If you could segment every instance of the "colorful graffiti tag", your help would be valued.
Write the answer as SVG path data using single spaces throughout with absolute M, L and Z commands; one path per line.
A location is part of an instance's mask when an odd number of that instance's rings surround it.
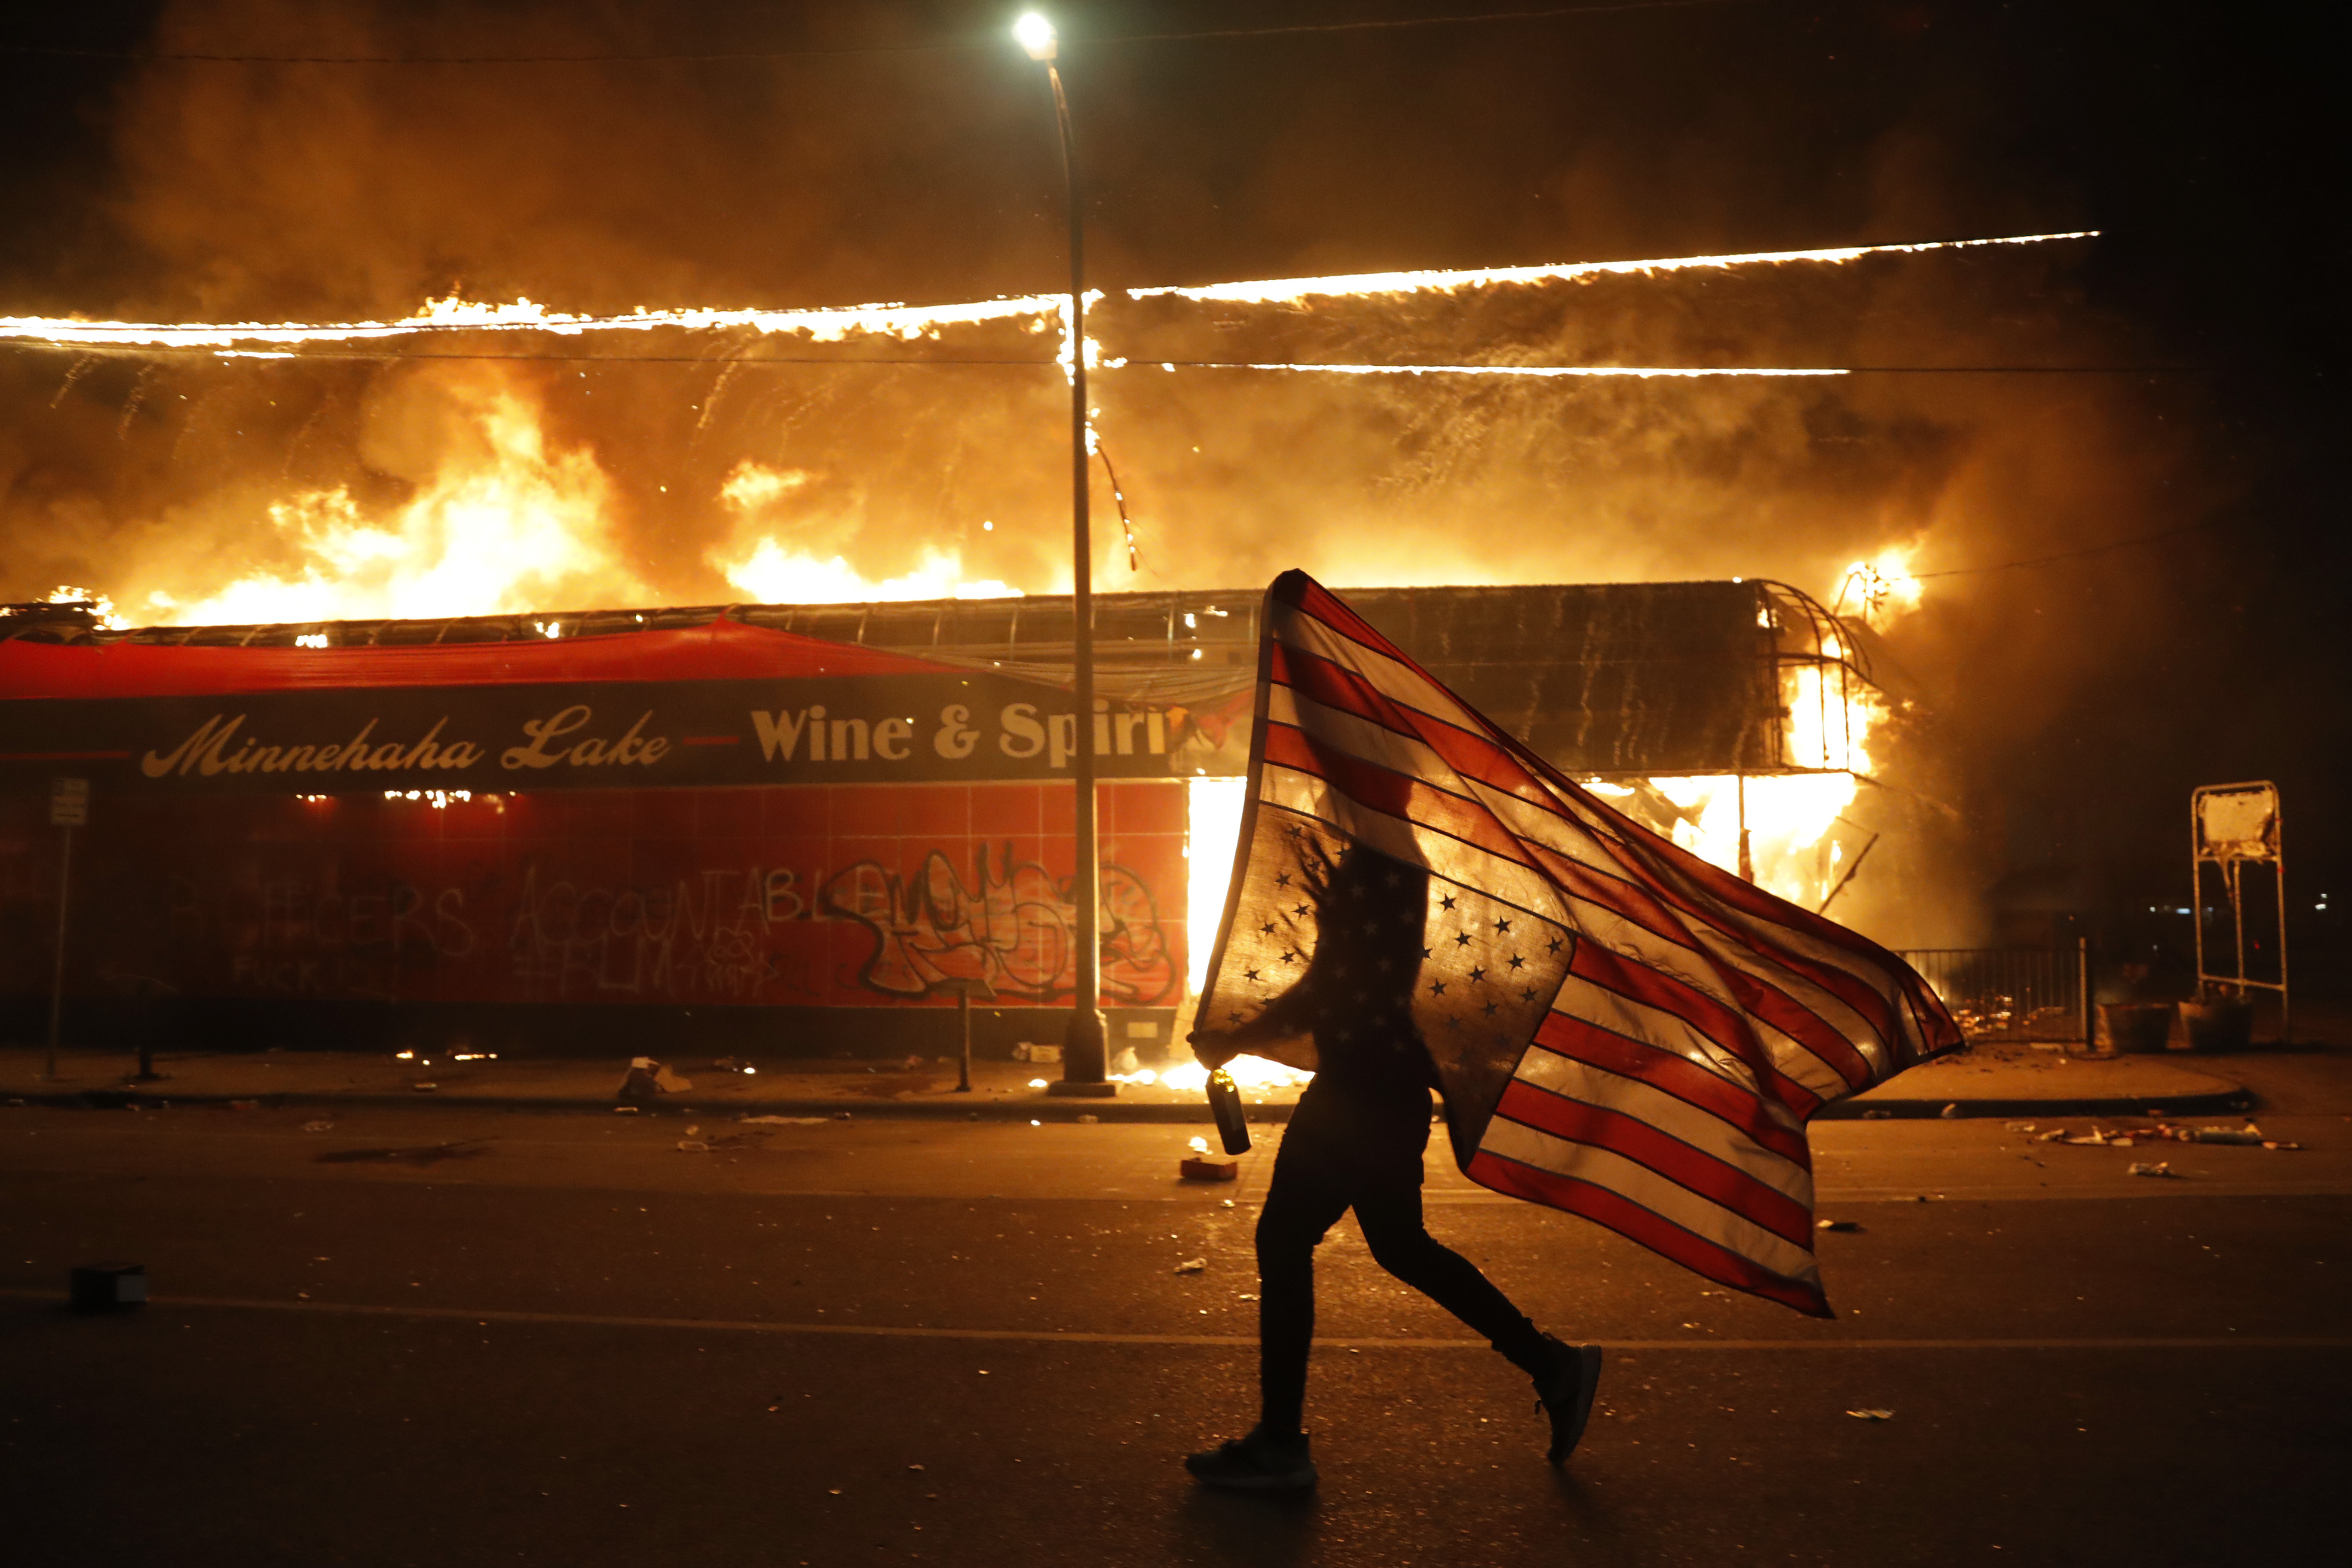
M 933 849 L 912 882 L 870 860 L 834 875 L 824 890 L 824 908 L 862 923 L 873 933 L 876 949 L 856 973 L 859 985 L 890 995 L 929 995 L 950 980 L 979 980 L 998 995 L 1044 1002 L 1068 995 L 1075 986 L 1078 914 L 1068 886 L 1034 863 L 1016 863 L 1009 844 L 994 856 L 984 843 L 974 850 L 974 878 L 967 884 L 943 853 Z M 1150 888 L 1140 876 L 1122 866 L 1102 867 L 1100 921 L 1102 992 L 1112 1005 L 1134 1006 L 1173 1003 L 1179 987 L 1176 967 Z

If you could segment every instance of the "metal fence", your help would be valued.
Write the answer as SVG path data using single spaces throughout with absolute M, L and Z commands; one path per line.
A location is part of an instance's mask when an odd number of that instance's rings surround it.
M 2075 950 L 2011 949 L 1907 950 L 1899 955 L 1919 973 L 1951 1010 L 1969 1040 L 1992 1042 L 2074 1042 L 2084 1039 L 2083 954 Z

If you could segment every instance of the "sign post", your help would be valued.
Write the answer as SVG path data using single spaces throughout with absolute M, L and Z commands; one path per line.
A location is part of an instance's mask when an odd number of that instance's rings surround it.
M 53 984 L 47 1047 L 46 1079 L 53 1082 L 58 1079 L 58 1059 L 63 997 L 73 829 L 87 825 L 89 790 L 87 778 L 59 776 L 51 778 L 49 821 L 59 829 L 61 845 L 59 895 Z

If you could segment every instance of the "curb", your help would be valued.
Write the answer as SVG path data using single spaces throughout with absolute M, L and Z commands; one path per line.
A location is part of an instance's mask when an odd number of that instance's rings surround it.
M 1958 1106 L 1956 1120 L 2042 1116 L 2159 1117 L 2230 1114 L 2256 1110 L 2259 1097 L 2242 1087 L 2200 1093 L 2160 1096 L 2051 1099 L 1991 1099 L 1952 1100 L 1848 1100 L 1836 1101 L 1815 1111 L 1811 1121 L 1836 1121 L 1943 1119 L 1947 1106 Z
M 734 1117 L 772 1115 L 845 1120 L 1078 1122 L 1208 1125 L 1212 1121 L 1206 1103 L 1153 1103 L 1040 1097 L 1034 1099 L 845 1102 L 835 1100 L 775 1100 L 646 1106 L 641 1115 Z M 6 1103 L 64 1109 L 110 1110 L 250 1106 L 271 1109 L 416 1109 L 420 1106 L 507 1112 L 612 1114 L 614 1102 L 555 1096 L 457 1096 L 285 1091 L 248 1095 L 209 1093 L 167 1094 L 128 1089 L 39 1091 L 5 1097 Z M 1818 1110 L 1811 1121 L 1959 1120 L 2041 1116 L 2183 1116 L 2231 1114 L 2258 1109 L 2258 1097 L 2247 1089 L 2230 1089 L 2171 1096 L 2044 1099 L 1840 1100 Z M 1245 1106 L 1247 1120 L 1262 1123 L 1287 1123 L 1293 1105 L 1286 1101 Z M 1947 1106 L 1958 1107 L 1955 1117 L 1944 1117 Z
M 1082 1121 L 1209 1125 L 1213 1121 L 1206 1103 L 1150 1103 L 1040 1097 L 1034 1099 L 856 1102 L 782 1100 L 649 1105 L 640 1108 L 640 1115 L 731 1119 L 767 1115 L 845 1120 Z M 421 1109 L 610 1115 L 621 1108 L 614 1101 L 561 1097 L 309 1092 L 293 1090 L 239 1095 L 197 1092 L 172 1094 L 132 1089 L 33 1091 L 5 1096 L 5 1104 L 62 1109 L 111 1110 L 218 1109 L 238 1104 L 261 1109 Z M 1245 1106 L 1248 1121 L 1286 1123 L 1293 1107 L 1285 1102 Z

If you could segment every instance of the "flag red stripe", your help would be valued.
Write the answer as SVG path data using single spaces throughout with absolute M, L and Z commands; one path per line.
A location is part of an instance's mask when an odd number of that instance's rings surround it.
M 1328 590 L 1302 574 L 1288 574 L 1277 580 L 1276 592 L 1281 595 L 1283 582 L 1291 581 L 1294 585 L 1286 596 L 1287 604 L 1319 621 L 1339 635 L 1405 665 L 1418 668 L 1400 649 Z
M 1786 1127 L 1769 1115 L 1764 1100 L 1669 1049 L 1619 1034 L 1567 1013 L 1549 1012 L 1535 1036 L 1536 1044 L 1562 1057 L 1643 1083 L 1717 1118 L 1766 1148 L 1810 1169 L 1810 1148 L 1801 1131 Z
M 1514 753 L 1486 734 L 1469 730 L 1402 701 L 1363 673 L 1344 668 L 1319 654 L 1276 642 L 1271 678 L 1324 706 L 1344 711 L 1434 750 L 1454 772 L 1559 815 L 1547 787 L 1519 763 Z
M 1738 922 L 1724 920 L 1706 909 L 1706 904 L 1644 865 L 1630 847 L 1610 846 L 1611 857 L 1622 868 L 1627 880 L 1668 908 L 1700 920 L 1763 959 L 1805 978 L 1846 1004 L 1884 1038 L 1897 1038 L 1887 998 L 1860 976 L 1779 945 Z M 1716 883 L 1726 882 L 1754 894 L 1758 889 L 1665 839 L 1653 836 L 1642 848 L 1666 858 L 1669 864 L 1703 883 L 1711 892 Z M 1889 975 L 1901 972 L 1901 963 L 1853 933 L 1843 932 L 1832 944 Z M 1869 1081 L 1870 1071 L 1841 1031 L 1822 1021 L 1835 1041 L 1828 1058 L 1859 1086 Z M 1761 917 L 1793 931 L 1799 927 L 1782 915 L 1803 912 L 1797 906 L 1775 900 L 1778 908 Z M 1769 1020 L 1794 1037 L 1806 1038 L 1802 1027 L 1776 1017 Z M 1794 997 L 1785 998 L 1810 1017 L 1819 1016 Z
M 1708 962 L 1749 1010 L 1812 1052 L 1854 1088 L 1870 1082 L 1871 1068 L 1843 1032 L 1796 998 L 1767 986 L 1730 964 L 1722 963 L 1696 946 L 1687 927 L 1637 884 L 1615 879 L 1568 858 L 1544 853 L 1548 847 L 1534 840 L 1540 864 L 1567 892 L 1609 910 L 1663 940 L 1672 942 Z M 1782 957 L 1733 931 L 1731 937 L 1772 960 Z
M 1563 1176 L 1482 1151 L 1473 1157 L 1465 1173 L 1494 1191 L 1539 1203 L 1589 1218 L 1713 1280 L 1780 1302 L 1808 1315 L 1825 1318 L 1832 1316 L 1818 1287 L 1772 1272 L 1749 1258 L 1673 1224 L 1621 1194 L 1575 1178 Z
M 1821 1097 L 1786 1076 L 1767 1058 L 1748 1018 L 1735 1009 L 1664 973 L 1629 960 L 1594 942 L 1580 939 L 1575 945 L 1570 967 L 1572 973 L 1631 999 L 1680 1018 L 1755 1073 L 1760 1085 L 1771 1085 L 1775 1097 L 1804 1116 L 1821 1103 Z
M 1810 1248 L 1812 1226 L 1811 1210 L 1772 1186 L 1638 1118 L 1543 1089 L 1520 1079 L 1507 1085 L 1495 1113 L 1568 1142 L 1611 1150 L 1800 1247 Z

